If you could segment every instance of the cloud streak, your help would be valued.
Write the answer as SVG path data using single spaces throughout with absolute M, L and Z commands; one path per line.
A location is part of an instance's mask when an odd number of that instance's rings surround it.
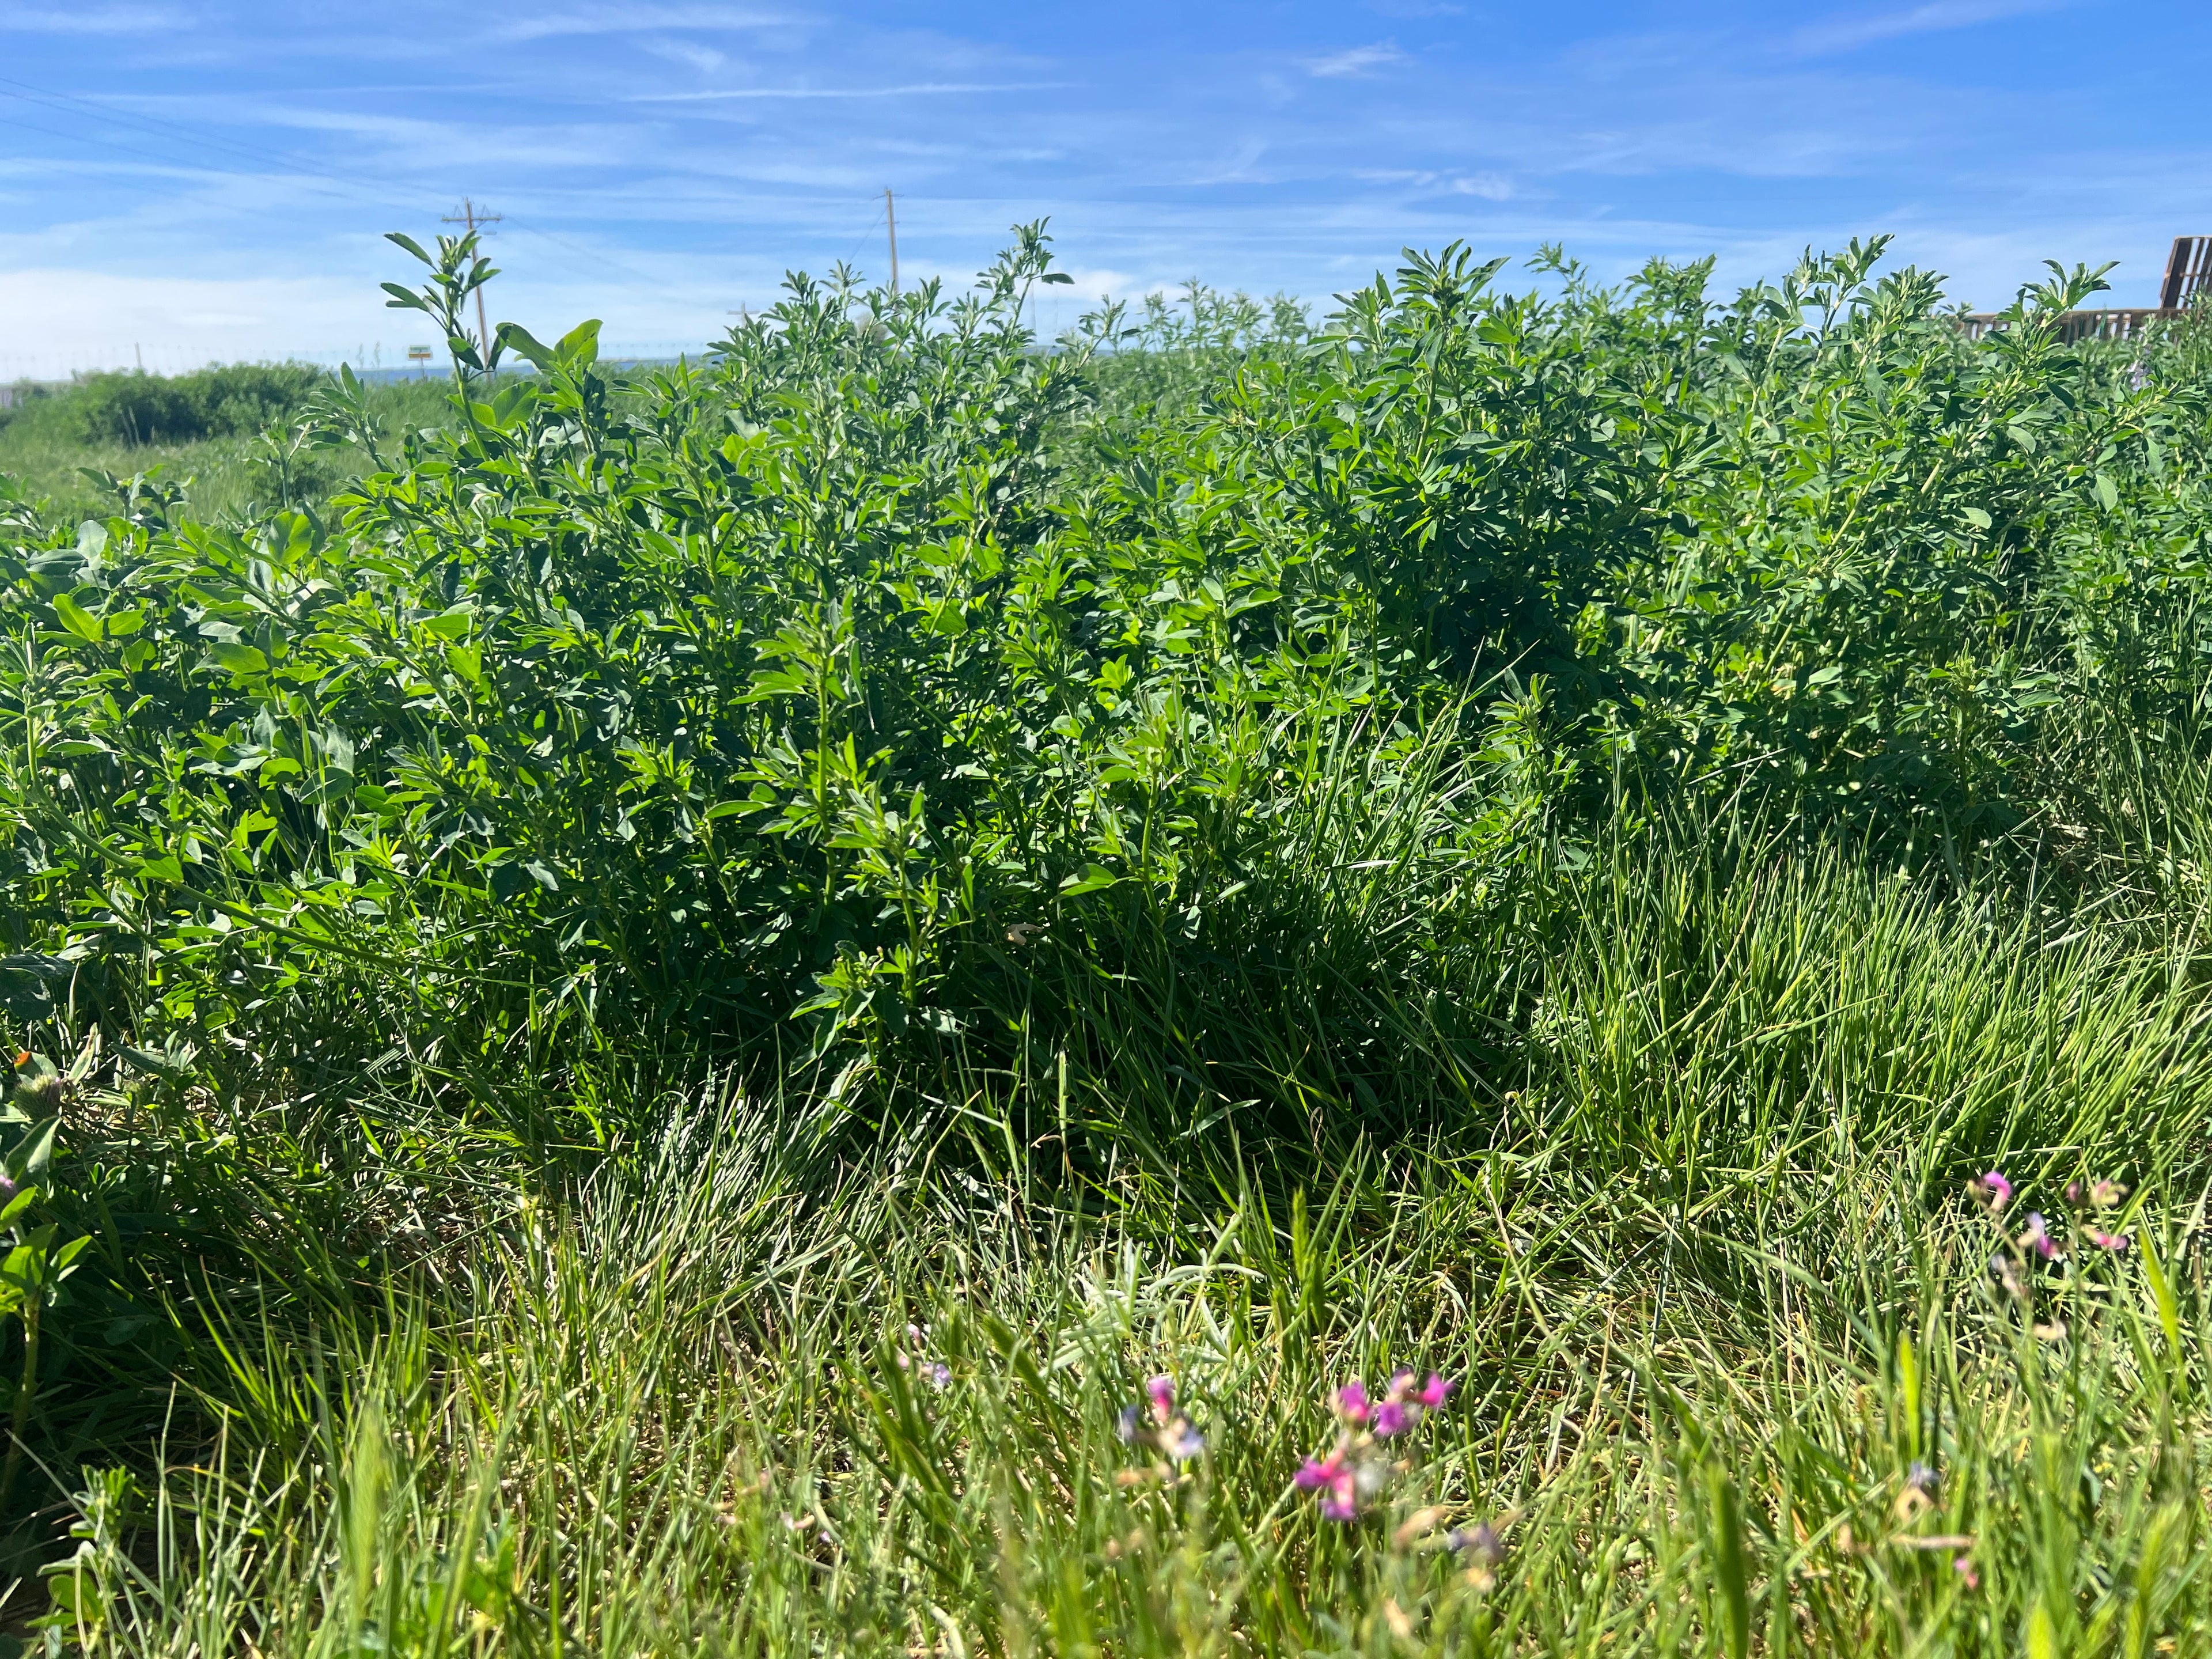
M 104 274 L 145 278 L 125 340 L 256 356 L 330 349 L 391 328 L 374 284 L 410 275 L 377 233 L 428 234 L 464 193 L 501 212 L 494 306 L 537 330 L 603 314 L 610 338 L 711 337 L 727 308 L 769 301 L 784 270 L 883 264 L 882 189 L 896 189 L 902 268 L 963 281 L 1000 246 L 1009 224 L 1048 216 L 1064 259 L 1126 294 L 1184 278 L 1323 298 L 1396 263 L 1399 249 L 1463 240 L 1487 255 L 1562 240 L 1605 279 L 1659 255 L 1721 254 L 1723 283 L 1786 269 L 1803 246 L 1894 228 L 1898 256 L 1955 273 L 1961 299 L 2001 304 L 2041 258 L 2125 260 L 2118 302 L 2143 303 L 2174 232 L 2204 228 L 2207 142 L 2173 127 L 2212 52 L 2212 9 L 2172 9 L 2154 54 L 2123 32 L 2008 25 L 2053 0 L 1821 0 L 1812 13 L 1750 26 L 1744 8 L 1678 9 L 1655 31 L 1649 9 L 1615 0 L 1518 12 L 1425 0 L 1275 0 L 1261 10 L 1151 4 L 1099 30 L 1095 12 L 944 0 L 927 9 L 854 0 L 831 15 L 812 0 L 532 0 L 455 25 L 449 7 L 409 0 L 337 14 L 273 0 L 0 1 L 1 272 L 47 272 L 0 309 L 0 355 L 106 326 L 70 295 Z M 325 285 L 312 305 L 244 287 L 262 274 Z
M 1051 81 L 1011 82 L 920 82 L 881 87 L 828 88 L 781 87 L 712 89 L 684 92 L 633 94 L 627 101 L 636 104 L 672 104 L 760 100 L 869 100 L 911 96 L 939 96 L 1065 89 L 1080 84 L 1073 82 Z
M 1922 34 L 1955 30 L 2061 9 L 2069 0 L 1929 0 L 1925 3 L 1900 10 L 1864 15 L 1838 15 L 1803 27 L 1790 38 L 1795 50 L 1808 56 L 1838 53 L 1875 44 Z
M 126 36 L 177 33 L 193 27 L 191 15 L 165 8 L 142 6 L 98 6 L 66 9 L 0 5 L 0 33 L 89 36 Z
M 596 35 L 668 33 L 738 33 L 787 25 L 797 20 L 787 15 L 718 6 L 618 5 L 610 4 L 510 19 L 488 30 L 486 38 L 500 41 L 523 42 Z
M 1310 75 L 1318 78 L 1360 78 L 1373 75 L 1376 70 L 1410 61 L 1393 40 L 1386 40 L 1346 50 L 1321 58 L 1307 60 L 1305 66 Z

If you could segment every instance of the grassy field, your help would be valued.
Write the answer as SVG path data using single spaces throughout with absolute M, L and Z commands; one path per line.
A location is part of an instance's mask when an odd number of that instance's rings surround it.
M 368 458 L 352 444 L 301 440 L 298 420 L 322 378 L 315 370 L 246 366 L 167 380 L 140 375 L 99 375 L 68 386 L 32 386 L 15 407 L 0 410 L 0 475 L 10 478 L 18 495 L 40 504 L 47 520 L 74 524 L 126 507 L 117 489 L 139 476 L 185 490 L 195 516 L 209 521 L 251 520 L 266 513 L 320 501 L 366 468 Z M 439 422 L 445 412 L 438 382 L 399 380 L 378 383 L 365 393 L 380 428 Z M 191 396 L 196 391 L 223 392 L 222 379 L 247 379 L 252 396 L 244 399 Z M 167 413 L 167 424 L 145 417 Z
M 1551 255 L 1547 299 L 1455 250 L 1419 257 L 1322 319 L 1194 289 L 1177 307 L 1102 313 L 1045 353 L 1021 322 L 1052 252 L 1034 226 L 959 300 L 802 279 L 705 366 L 611 375 L 588 324 L 551 344 L 503 330 L 508 378 L 463 349 L 440 405 L 319 384 L 270 439 L 331 470 L 206 493 L 127 489 L 86 524 L 21 418 L 0 439 L 48 469 L 0 512 L 0 997 L 20 1047 L 8 1133 L 9 1628 L 48 1650 L 132 1653 L 2189 1654 L 2212 1642 L 2205 1559 L 2212 1010 L 2206 903 L 2212 350 L 2195 319 L 2139 345 L 2062 344 L 2055 321 L 2096 279 L 2055 270 L 1998 331 L 1965 340 L 1932 281 L 1856 247 L 1726 301 L 1690 265 L 1603 290 Z M 426 252 L 420 303 L 455 337 L 480 265 L 460 241 Z

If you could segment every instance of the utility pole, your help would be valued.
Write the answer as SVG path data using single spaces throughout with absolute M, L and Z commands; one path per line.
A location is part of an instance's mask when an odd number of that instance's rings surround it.
M 472 235 L 480 225 L 499 222 L 502 216 L 475 210 L 471 198 L 465 198 L 463 215 L 444 216 L 442 222 L 464 222 Z M 489 366 L 490 342 L 485 314 L 482 285 L 477 289 L 476 298 L 479 318 L 480 348 L 486 368 Z
M 894 203 L 892 191 L 888 186 L 884 191 L 890 264 L 890 289 L 895 299 L 898 296 L 900 289 Z

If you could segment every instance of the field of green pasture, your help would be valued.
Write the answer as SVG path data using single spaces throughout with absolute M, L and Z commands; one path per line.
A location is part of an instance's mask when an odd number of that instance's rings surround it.
M 59 522 L 78 522 L 116 511 L 131 479 L 142 473 L 185 490 L 196 515 L 247 518 L 321 501 L 366 468 L 367 457 L 350 447 L 301 433 L 295 420 L 326 376 L 298 365 L 232 365 L 167 378 L 137 374 L 97 374 L 68 385 L 16 387 L 20 401 L 0 411 L 0 470 L 20 495 L 44 502 L 46 516 Z M 444 386 L 409 379 L 376 383 L 363 394 L 385 422 L 435 422 L 440 416 Z
M 16 1060 L 6 1129 L 4 1629 L 52 1654 L 657 1653 L 2169 1654 L 2212 1643 L 2206 1544 L 2212 992 L 2206 909 L 2212 349 L 2194 318 L 2140 343 L 2065 344 L 2057 321 L 2098 279 L 2054 269 L 1998 329 L 1969 341 L 1924 273 L 1878 274 L 1879 243 L 1717 299 L 1704 266 L 1653 265 L 1616 289 L 1547 252 L 1534 294 L 1459 248 L 1417 256 L 1323 316 L 1214 295 L 1097 314 L 1047 350 L 1023 326 L 1053 253 L 1031 226 L 966 296 L 802 278 L 699 365 L 610 373 L 588 322 L 550 343 L 504 325 L 489 362 L 465 326 L 485 268 L 467 240 L 403 248 L 454 362 L 440 398 L 316 379 L 149 478 L 147 421 L 107 435 L 88 498 L 58 483 L 91 416 L 53 398 L 38 471 L 0 505 L 0 997 Z M 222 441 L 253 461 L 216 490 L 179 480 Z

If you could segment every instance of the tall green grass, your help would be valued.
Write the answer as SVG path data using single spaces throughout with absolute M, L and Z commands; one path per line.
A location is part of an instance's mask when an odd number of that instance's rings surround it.
M 595 1651 L 1393 1650 L 1497 1652 L 2188 1651 L 2212 1620 L 2197 1559 L 2206 1304 L 2197 1234 L 2212 1070 L 2182 955 L 2112 928 L 2053 948 L 1832 860 L 1723 884 L 1694 849 L 1626 857 L 1557 895 L 1565 929 L 1526 1074 L 1492 1112 L 1352 1148 L 1320 1180 L 1279 1186 L 1192 1150 L 1068 1190 L 1046 1157 L 948 1183 L 915 1144 L 836 1170 L 810 1163 L 783 1102 L 724 1089 L 670 1101 L 653 1152 L 554 1194 L 465 1182 L 434 1201 L 465 1219 L 364 1301 L 342 1263 L 185 1316 L 173 1421 L 210 1425 L 125 1486 L 86 1487 L 85 1635 L 131 1651 L 580 1647 Z M 1401 1364 L 1439 1368 L 1462 1384 L 1360 1521 L 1326 1523 L 1290 1476 L 1334 1439 L 1329 1392 Z M 1206 1448 L 1182 1466 L 1118 1437 L 1117 1415 L 1152 1373 L 1170 1375 Z M 2019 1301 L 1990 1270 L 2034 1207 L 2071 1248 Z M 2118 1255 L 2069 1236 L 2063 1187 L 2093 1171 L 2129 1181 L 2122 1209 L 2082 1218 L 2132 1237 Z M 2021 1189 L 1993 1221 L 1964 1182 L 1994 1164 Z M 1486 1522 L 1503 1556 L 1447 1547 Z

